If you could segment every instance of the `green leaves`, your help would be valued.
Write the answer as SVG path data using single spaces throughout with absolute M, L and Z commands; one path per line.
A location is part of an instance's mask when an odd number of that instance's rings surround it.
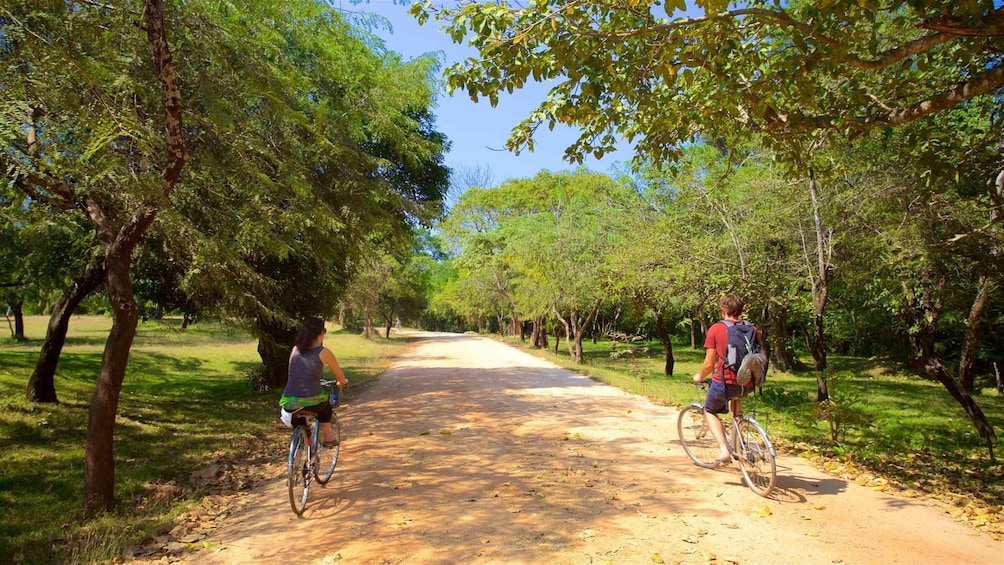
M 573 163 L 587 153 L 603 154 L 608 148 L 603 136 L 635 139 L 639 156 L 657 161 L 670 159 L 699 132 L 718 134 L 741 128 L 779 137 L 798 130 L 833 129 L 849 136 L 880 124 L 901 124 L 951 107 L 989 90 L 971 88 L 972 95 L 945 96 L 959 85 L 992 83 L 990 90 L 1004 86 L 1004 79 L 991 72 L 1001 64 L 993 49 L 979 37 L 995 34 L 991 18 L 974 17 L 974 5 L 952 5 L 947 14 L 913 3 L 889 11 L 881 2 L 798 3 L 783 9 L 771 2 L 730 7 L 725 0 L 698 1 L 706 17 L 685 17 L 674 12 L 686 6 L 679 0 L 665 4 L 671 20 L 658 23 L 650 13 L 652 2 L 611 3 L 589 0 L 572 4 L 544 2 L 518 7 L 495 3 L 470 3 L 456 9 L 437 9 L 434 14 L 457 43 L 467 40 L 481 55 L 446 69 L 451 87 L 466 89 L 473 99 L 486 98 L 494 104 L 499 92 L 511 92 L 530 80 L 559 79 L 554 90 L 563 94 L 564 104 L 543 101 L 532 123 L 564 123 L 582 129 L 582 135 L 568 150 L 567 159 Z M 532 144 L 531 128 L 520 126 L 507 145 L 516 152 Z M 938 35 L 931 29 L 958 25 L 963 17 L 969 34 Z
M 393 246 L 408 238 L 412 221 L 429 222 L 439 215 L 448 172 L 441 162 L 447 141 L 437 132 L 429 109 L 434 101 L 436 60 L 422 59 L 404 63 L 394 54 L 376 53 L 333 9 L 313 1 L 231 3 L 200 1 L 172 5 L 170 38 L 183 90 L 187 143 L 191 158 L 171 199 L 175 209 L 159 213 L 156 229 L 169 256 L 185 267 L 185 288 L 204 303 L 250 319 L 298 315 L 300 307 L 314 314 L 333 309 L 371 230 Z M 164 204 L 158 200 L 159 158 L 163 148 L 160 96 L 144 34 L 133 23 L 142 3 L 128 2 L 108 11 L 86 4 L 69 11 L 63 1 L 0 8 L 0 83 L 0 138 L 12 160 L 0 162 L 3 172 L 13 167 L 57 179 L 73 179 L 72 189 L 102 201 L 123 218 L 135 207 Z M 327 274 L 299 306 L 276 285 L 291 284 L 289 262 L 297 260 Z M 41 110 L 33 154 L 28 151 L 25 136 L 33 109 Z M 56 196 L 53 184 L 31 187 L 40 198 Z

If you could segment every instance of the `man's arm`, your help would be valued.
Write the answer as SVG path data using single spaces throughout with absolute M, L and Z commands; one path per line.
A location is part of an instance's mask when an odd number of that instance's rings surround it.
M 702 382 L 704 378 L 711 374 L 714 369 L 715 364 L 717 360 L 717 351 L 713 348 L 706 348 L 706 356 L 700 371 L 693 376 L 693 380 L 695 384 Z

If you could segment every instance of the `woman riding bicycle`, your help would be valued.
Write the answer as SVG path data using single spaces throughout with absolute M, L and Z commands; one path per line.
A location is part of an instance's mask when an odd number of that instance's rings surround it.
M 348 383 L 332 351 L 322 345 L 326 331 L 323 318 L 308 318 L 299 331 L 289 359 L 288 380 L 280 400 L 283 422 L 294 427 L 305 424 L 305 419 L 301 416 L 289 417 L 294 412 L 302 408 L 316 411 L 320 429 L 323 435 L 323 443 L 327 446 L 337 441 L 331 432 L 332 409 L 328 394 L 320 384 L 325 364 L 330 368 L 340 387 L 346 387 Z
M 725 367 L 728 343 L 728 326 L 725 322 L 732 324 L 742 322 L 743 302 L 737 295 L 728 294 L 719 301 L 723 322 L 717 322 L 710 327 L 705 340 L 706 356 L 700 372 L 696 373 L 693 377 L 694 384 L 700 384 L 708 375 L 712 375 L 712 381 L 708 389 L 705 401 L 705 419 L 719 446 L 720 455 L 714 462 L 715 467 L 730 463 L 731 459 L 722 423 L 718 415 L 727 412 L 729 399 L 733 399 L 735 415 L 741 413 L 741 397 L 753 390 L 753 382 L 745 388 L 738 384 L 735 371 Z M 762 343 L 760 333 L 755 330 L 755 343 Z

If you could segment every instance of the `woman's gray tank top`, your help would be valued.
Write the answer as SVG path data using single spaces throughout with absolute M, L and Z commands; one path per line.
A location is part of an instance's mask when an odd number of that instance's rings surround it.
M 322 392 L 320 382 L 323 371 L 323 364 L 318 355 L 324 347 L 320 345 L 314 348 L 302 353 L 296 347 L 289 363 L 288 382 L 283 392 L 283 396 L 307 397 L 316 396 Z

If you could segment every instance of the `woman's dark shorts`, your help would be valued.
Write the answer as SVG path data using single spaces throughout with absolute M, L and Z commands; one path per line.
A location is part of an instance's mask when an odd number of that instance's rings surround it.
M 316 417 L 319 422 L 326 423 L 330 422 L 333 414 L 331 405 L 327 402 L 303 408 L 317 411 L 317 415 Z M 306 424 L 306 418 L 299 416 L 294 416 L 292 419 L 292 426 L 295 427 Z

